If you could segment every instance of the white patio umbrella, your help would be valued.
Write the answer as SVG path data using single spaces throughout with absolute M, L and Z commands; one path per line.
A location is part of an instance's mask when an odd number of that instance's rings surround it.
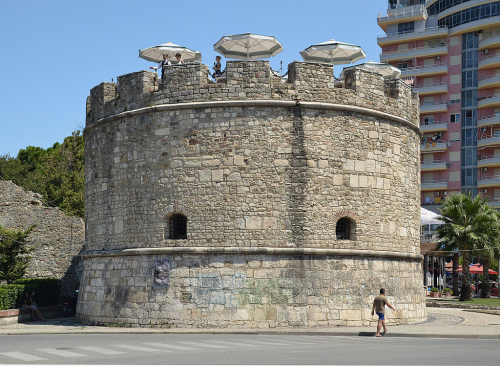
M 223 36 L 214 46 L 214 50 L 227 58 L 236 59 L 251 60 L 266 59 L 276 55 L 282 51 L 283 47 L 279 41 L 275 37 L 271 36 L 260 35 L 249 33 L 244 34 Z
M 442 216 L 433 212 L 422 207 L 421 208 L 421 225 L 439 224 L 443 224 L 446 222 L 437 219 Z
M 360 46 L 336 41 L 332 39 L 329 41 L 313 45 L 302 51 L 300 53 L 304 61 L 308 62 L 325 63 L 334 65 L 349 64 L 364 59 L 366 55 Z
M 167 43 L 151 47 L 145 49 L 139 50 L 139 57 L 149 61 L 155 62 L 159 62 L 163 60 L 163 54 L 167 54 L 169 59 L 173 64 L 178 63 L 174 57 L 176 53 L 181 53 L 182 59 L 186 62 L 199 61 L 203 60 L 200 52 L 189 49 L 189 48 L 178 45 L 171 42 L 167 42 Z
M 391 78 L 399 78 L 401 74 L 401 70 L 393 66 L 386 63 L 380 63 L 371 61 L 356 65 L 356 67 L 361 67 L 374 71 L 383 75 L 384 79 Z

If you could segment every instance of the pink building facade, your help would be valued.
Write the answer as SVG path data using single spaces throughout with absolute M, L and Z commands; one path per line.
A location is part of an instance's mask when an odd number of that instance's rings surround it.
M 423 206 L 439 205 L 446 196 L 463 191 L 488 197 L 492 206 L 500 209 L 500 1 L 458 0 L 389 0 L 387 15 L 379 15 L 378 23 L 385 33 L 377 38 L 382 51 L 380 60 L 402 69 L 402 77 L 420 94 L 421 128 L 424 134 L 421 143 L 421 202 Z

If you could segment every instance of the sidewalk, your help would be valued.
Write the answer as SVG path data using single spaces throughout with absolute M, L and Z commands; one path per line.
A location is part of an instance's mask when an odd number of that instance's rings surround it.
M 130 328 L 95 326 L 86 326 L 76 323 L 73 317 L 69 318 L 59 317 L 61 318 L 50 319 L 45 323 L 40 321 L 25 323 L 19 323 L 0 326 L 0 335 L 53 334 L 155 334 L 169 333 L 176 334 L 182 333 L 187 334 L 275 334 L 343 336 L 373 336 L 375 332 L 375 327 L 341 327 L 319 328 L 290 328 L 256 329 L 178 328 L 167 329 L 149 328 Z M 500 339 L 500 312 L 490 311 L 470 310 L 446 308 L 427 308 L 428 320 L 422 323 L 409 325 L 390 326 L 385 337 L 417 337 L 440 338 L 463 338 Z

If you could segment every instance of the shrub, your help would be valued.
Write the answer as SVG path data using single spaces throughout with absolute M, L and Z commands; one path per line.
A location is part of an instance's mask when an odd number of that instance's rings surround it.
M 452 293 L 453 291 L 449 288 L 444 288 L 443 293 L 446 293 L 444 294 L 448 293 Z
M 36 291 L 36 296 L 35 298 L 38 306 L 46 306 L 57 305 L 59 302 L 61 283 L 60 279 L 48 278 L 44 278 L 42 279 L 20 279 L 15 281 L 14 284 L 22 285 L 31 293 L 32 289 Z
M 430 291 L 431 292 L 439 292 L 439 291 L 436 287 L 432 287 Z
M 0 288 L 0 310 L 14 309 L 19 307 L 23 293 L 24 287 L 23 285 L 2 285 Z

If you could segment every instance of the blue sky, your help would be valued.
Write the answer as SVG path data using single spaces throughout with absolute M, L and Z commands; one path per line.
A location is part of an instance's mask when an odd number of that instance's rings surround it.
M 3 0 L 1 4 L 0 41 L 0 155 L 7 154 L 16 157 L 18 150 L 30 145 L 47 148 L 85 125 L 85 102 L 91 88 L 104 81 L 110 81 L 120 75 L 146 69 L 153 64 L 138 57 L 138 50 L 170 41 L 200 51 L 204 62 L 211 66 L 217 54 L 212 47 L 222 36 L 249 32 L 274 36 L 284 45 L 284 51 L 270 60 L 272 68 L 278 69 L 282 60 L 284 70 L 290 62 L 301 59 L 299 52 L 313 44 L 333 39 L 362 46 L 368 57 L 363 61 L 379 61 L 380 48 L 375 38 L 384 32 L 377 25 L 377 13 L 386 13 L 387 0 L 368 0 L 346 1 L 341 0 L 277 1 L 228 1 L 224 0 L 208 1 L 190 0 L 186 1 L 78 0 L 19 1 Z M 347 65 L 339 65 L 334 69 L 337 76 Z

